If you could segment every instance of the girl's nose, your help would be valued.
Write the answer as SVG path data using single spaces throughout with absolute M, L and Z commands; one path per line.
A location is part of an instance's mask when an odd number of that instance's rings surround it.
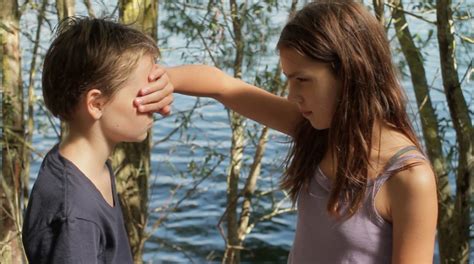
M 298 96 L 295 92 L 294 93 L 290 87 L 289 92 L 287 98 L 290 102 L 295 102 L 293 103 L 301 104 L 303 102 L 303 98 L 299 95 Z

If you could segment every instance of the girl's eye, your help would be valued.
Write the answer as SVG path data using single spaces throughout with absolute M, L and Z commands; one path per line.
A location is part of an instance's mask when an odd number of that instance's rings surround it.
M 299 82 L 304 82 L 308 81 L 308 79 L 300 77 L 298 77 L 295 79 Z

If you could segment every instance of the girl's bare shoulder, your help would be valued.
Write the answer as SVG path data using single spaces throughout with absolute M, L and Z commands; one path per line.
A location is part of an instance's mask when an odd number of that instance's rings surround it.
M 387 182 L 387 185 L 389 193 L 393 193 L 397 196 L 403 193 L 409 195 L 414 193 L 412 192 L 436 192 L 436 178 L 431 165 L 427 157 L 419 149 L 412 149 L 398 157 L 404 160 L 398 165 L 399 169 L 396 170 Z M 408 137 L 397 131 L 388 131 L 386 137 L 388 142 L 391 142 L 385 145 L 391 156 L 403 149 L 415 146 L 413 142 Z
M 404 162 L 407 164 L 407 167 L 393 174 L 390 178 L 389 185 L 401 192 L 409 193 L 413 191 L 427 189 L 429 190 L 433 188 L 436 189 L 436 179 L 432 168 L 428 161 L 424 160 L 408 160 Z M 410 162 L 414 164 L 412 166 L 408 166 Z
M 385 185 L 386 195 L 387 195 L 386 206 L 387 218 L 393 223 L 401 225 L 417 223 L 418 224 L 427 222 L 435 224 L 437 213 L 437 187 L 435 175 L 428 161 L 424 160 L 417 160 L 415 165 L 399 171 L 390 176 Z

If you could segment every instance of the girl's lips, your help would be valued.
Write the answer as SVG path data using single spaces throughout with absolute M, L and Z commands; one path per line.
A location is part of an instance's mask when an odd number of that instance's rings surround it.
M 303 111 L 301 112 L 303 116 L 308 116 L 312 114 L 312 112 L 310 111 Z

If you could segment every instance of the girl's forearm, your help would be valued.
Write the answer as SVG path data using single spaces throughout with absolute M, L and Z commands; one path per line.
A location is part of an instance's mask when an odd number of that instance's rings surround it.
M 171 82 L 173 84 L 175 92 L 187 95 L 205 97 L 211 97 L 217 99 L 221 96 L 228 87 L 229 83 L 236 80 L 215 67 L 204 65 L 184 65 L 175 67 L 167 68 L 167 72 Z
M 168 75 L 173 85 L 176 92 L 188 95 L 214 98 L 229 108 L 251 119 L 287 134 L 292 135 L 296 126 L 302 118 L 296 105 L 281 97 L 275 95 L 263 89 L 256 87 L 241 80 L 230 76 L 218 69 L 210 66 L 200 65 L 187 65 L 167 69 Z

